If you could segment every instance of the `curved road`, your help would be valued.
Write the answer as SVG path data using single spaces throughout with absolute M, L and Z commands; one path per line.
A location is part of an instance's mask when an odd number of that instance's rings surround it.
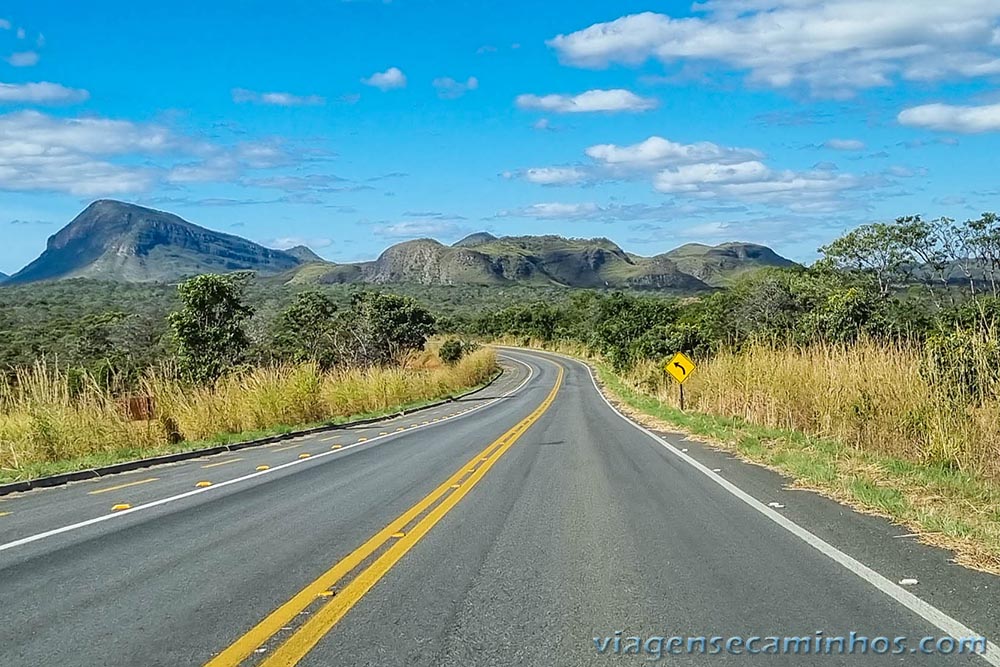
M 627 421 L 602 397 L 585 365 L 555 356 L 504 349 L 502 379 L 483 392 L 441 407 L 384 422 L 0 499 L 0 665 L 227 666 L 511 666 L 641 664 L 661 653 L 668 664 L 1000 665 L 995 645 L 986 656 L 925 655 L 914 649 L 921 637 L 996 635 L 999 594 L 996 578 L 949 566 L 940 553 L 894 536 L 902 531 L 814 496 L 782 489 L 780 478 L 695 444 L 648 432 Z M 866 637 L 905 638 L 897 655 L 789 655 L 749 655 L 744 644 L 752 637 L 792 637 L 808 646 L 853 632 Z M 721 655 L 671 653 L 654 639 L 720 637 Z M 899 586 L 902 569 L 921 574 L 917 587 Z

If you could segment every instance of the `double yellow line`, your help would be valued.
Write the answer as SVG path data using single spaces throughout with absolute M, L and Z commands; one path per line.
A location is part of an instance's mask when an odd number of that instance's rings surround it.
M 563 379 L 563 369 L 560 365 L 555 384 L 545 400 L 529 415 L 479 453 L 432 492 L 389 524 L 360 547 L 320 576 L 207 663 L 205 667 L 237 667 L 284 628 L 293 623 L 299 614 L 323 598 L 329 599 L 261 662 L 258 667 L 291 667 L 298 664 L 340 620 L 343 616 L 479 482 L 496 462 L 546 411 L 554 401 Z M 330 588 L 369 559 L 391 540 L 391 545 L 331 597 Z M 418 521 L 404 533 L 404 529 L 414 521 Z

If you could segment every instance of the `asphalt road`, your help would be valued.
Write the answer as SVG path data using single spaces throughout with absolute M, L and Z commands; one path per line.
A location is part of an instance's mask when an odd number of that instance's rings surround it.
M 0 665 L 7 667 L 50 665 L 143 665 L 466 666 L 643 664 L 655 657 L 658 636 L 666 664 L 1000 665 L 995 645 L 988 656 L 925 655 L 913 651 L 923 637 L 1000 636 L 1000 579 L 952 566 L 944 553 L 916 544 L 886 522 L 856 514 L 815 495 L 786 490 L 780 477 L 674 435 L 645 432 L 621 417 L 600 395 L 584 365 L 549 355 L 504 351 L 505 376 L 480 394 L 402 419 L 0 499 Z M 852 632 L 870 639 L 906 637 L 897 655 L 860 654 L 860 639 L 853 655 L 802 655 L 801 637 L 812 647 Z M 744 644 L 752 637 L 795 637 L 799 655 L 749 655 Z M 668 654 L 673 638 L 719 637 L 720 655 L 686 655 Z M 629 654 L 630 637 L 640 637 L 641 655 Z M 897 584 L 912 575 L 916 585 Z

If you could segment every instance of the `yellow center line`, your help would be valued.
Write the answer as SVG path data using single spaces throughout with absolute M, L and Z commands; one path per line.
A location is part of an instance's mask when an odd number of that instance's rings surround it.
M 0 512 L 0 517 L 3 517 L 8 516 L 12 513 L 8 512 Z
M 449 511 L 458 503 L 527 429 L 539 419 L 552 404 L 562 383 L 563 370 L 560 366 L 555 384 L 548 396 L 531 414 L 493 442 L 428 495 L 385 527 L 361 546 L 295 595 L 205 665 L 205 667 L 237 667 L 273 636 L 286 627 L 324 592 L 332 588 L 338 581 L 360 565 L 395 535 L 401 533 L 406 526 L 433 507 L 428 514 L 347 585 L 259 666 L 271 667 L 296 665 L 373 585 Z M 468 470 L 485 457 L 489 459 L 469 475 Z
M 235 458 L 215 463 L 204 465 L 200 467 L 204 469 L 217 467 L 230 464 L 238 462 L 244 460 L 241 458 Z
M 89 495 L 95 495 L 117 490 L 153 482 L 158 481 L 158 478 L 149 478 L 119 485 L 96 490 L 87 493 Z

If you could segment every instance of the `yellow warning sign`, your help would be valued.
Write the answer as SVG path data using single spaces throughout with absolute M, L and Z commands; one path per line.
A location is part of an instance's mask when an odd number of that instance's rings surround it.
M 666 372 L 672 376 L 677 381 L 682 384 L 687 380 L 695 369 L 695 365 L 692 360 L 682 353 L 678 352 L 667 363 L 665 367 Z

